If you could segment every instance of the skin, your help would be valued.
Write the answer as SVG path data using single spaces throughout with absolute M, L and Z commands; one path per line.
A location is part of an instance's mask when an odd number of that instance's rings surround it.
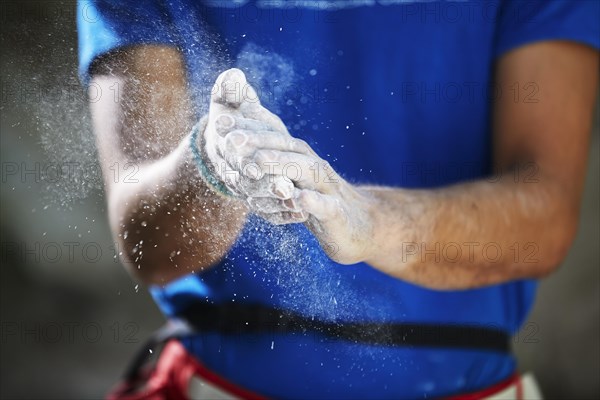
M 243 225 L 248 208 L 241 201 L 225 199 L 208 188 L 199 176 L 190 151 L 188 134 L 195 122 L 190 105 L 182 57 L 174 48 L 154 46 L 137 46 L 116 52 L 96 61 L 92 68 L 92 84 L 103 92 L 112 94 L 111 88 L 118 87 L 119 97 L 115 100 L 111 95 L 103 96 L 97 101 L 90 103 L 100 161 L 104 176 L 110 225 L 114 236 L 122 250 L 121 257 L 131 273 L 143 282 L 161 284 L 188 273 L 210 267 L 219 261 L 232 245 Z M 129 163 L 138 167 L 137 173 L 129 180 L 123 179 L 125 166 Z M 120 169 L 119 179 L 114 179 L 114 166 Z M 220 103 L 210 107 L 218 107 L 224 108 Z
M 244 224 L 248 209 L 244 196 L 261 194 L 270 195 L 272 181 L 279 182 L 278 188 L 290 197 L 292 184 L 281 177 L 268 177 L 258 182 L 242 179 L 241 198 L 226 198 L 213 192 L 200 177 L 189 146 L 189 133 L 196 122 L 190 104 L 183 59 L 176 48 L 146 45 L 127 48 L 109 54 L 95 61 L 91 68 L 91 84 L 102 96 L 92 92 L 90 105 L 100 162 L 104 177 L 110 226 L 121 252 L 121 259 L 131 273 L 140 281 L 151 284 L 164 284 L 182 275 L 212 267 L 221 260 L 235 241 Z M 286 129 L 280 119 L 258 105 L 239 104 L 241 100 L 227 98 L 227 91 L 213 90 L 205 135 L 215 141 L 222 141 L 226 129 L 237 128 Z M 236 117 L 232 125 L 224 124 L 219 117 L 226 114 Z M 222 75 L 216 84 L 217 90 L 225 82 Z M 257 120 L 258 112 L 264 121 Z M 214 162 L 224 161 L 221 157 Z M 247 104 L 251 98 L 245 97 Z
M 91 105 L 105 177 L 113 160 L 141 162 L 140 171 L 161 171 L 153 174 L 141 174 L 140 184 L 118 184 L 107 179 L 111 225 L 127 251 L 144 239 L 144 257 L 133 271 L 145 282 L 162 283 L 182 274 L 214 265 L 237 237 L 248 209 L 256 210 L 274 223 L 306 223 L 333 260 L 346 264 L 363 261 L 387 274 L 429 288 L 447 290 L 467 289 L 523 278 L 543 277 L 556 269 L 565 256 L 576 232 L 598 76 L 598 52 L 581 45 L 565 42 L 542 42 L 524 46 L 502 56 L 495 66 L 495 78 L 504 93 L 510 93 L 513 83 L 535 82 L 539 90 L 537 104 L 514 100 L 513 96 L 503 96 L 493 104 L 494 166 L 503 173 L 501 179 L 475 181 L 434 190 L 415 190 L 354 185 L 346 181 L 303 142 L 291 137 L 264 112 L 235 114 L 243 105 L 214 111 L 241 120 L 228 130 L 221 128 L 221 155 L 233 165 L 252 162 L 260 167 L 261 175 L 240 169 L 246 187 L 265 180 L 265 176 L 282 176 L 290 163 L 300 166 L 301 174 L 290 173 L 294 186 L 291 194 L 250 191 L 245 201 L 219 198 L 206 189 L 189 159 L 183 138 L 193 123 L 186 115 L 185 83 L 179 55 L 173 50 L 146 46 L 111 55 L 94 74 L 94 81 L 107 90 L 117 80 L 123 84 L 122 100 L 116 104 L 107 98 Z M 137 156 L 141 140 L 152 140 L 155 152 L 144 158 Z M 513 176 L 524 165 L 534 166 L 535 182 Z M 186 253 L 175 262 L 164 256 L 171 249 L 184 247 Z M 179 94 L 166 101 L 155 94 L 162 91 Z M 151 92 L 158 103 L 140 103 Z M 448 249 L 456 244 L 463 250 L 460 256 Z M 266 123 L 250 127 L 243 119 Z M 125 253 L 127 260 L 136 255 L 132 250 Z M 146 221 L 146 229 L 140 229 L 138 221 Z M 482 247 L 491 244 L 494 249 L 484 252 Z M 201 226 L 212 226 L 217 234 Z M 157 250 L 146 243 L 160 244 Z M 175 216 L 172 207 L 179 202 Z M 159 225 L 161 234 L 152 230 Z

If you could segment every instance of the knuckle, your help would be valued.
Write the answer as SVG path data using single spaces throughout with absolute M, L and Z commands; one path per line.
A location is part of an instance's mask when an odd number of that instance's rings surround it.
M 238 135 L 236 131 L 234 131 L 230 133 L 224 138 L 225 148 L 228 149 L 232 149 L 234 146 L 234 142 Z
M 259 146 L 260 142 L 260 138 L 255 134 L 249 133 L 247 136 L 247 140 L 245 144 L 246 147 L 250 147 L 254 149 L 255 149 Z
M 298 201 L 305 204 L 309 202 L 311 197 L 311 193 L 305 190 L 302 190 L 298 195 Z
M 276 162 L 278 159 L 277 155 L 272 151 L 270 150 L 259 150 L 255 152 L 255 158 L 258 163 Z
M 256 161 L 255 159 L 249 158 L 245 158 L 240 161 L 240 165 L 241 169 L 243 175 L 252 177 L 255 179 L 263 179 L 264 173 L 260 165 Z
M 226 135 L 224 139 L 224 146 L 227 151 L 231 152 L 235 152 L 245 148 L 247 144 L 249 139 L 249 135 L 245 131 L 241 130 L 234 130 Z
M 266 160 L 265 150 L 257 150 L 254 154 L 252 161 L 258 164 L 261 164 L 265 162 Z
M 291 139 L 291 143 L 292 147 L 301 150 L 306 150 L 308 146 L 308 145 L 304 140 L 296 138 L 292 138 L 294 139 Z
M 216 123 L 217 127 L 226 129 L 231 128 L 236 124 L 236 121 L 234 117 L 227 113 L 222 113 L 217 116 Z
M 319 206 L 320 200 L 319 196 L 315 193 L 311 191 L 305 190 L 299 195 L 301 205 L 305 208 L 309 208 L 313 209 L 318 206 Z

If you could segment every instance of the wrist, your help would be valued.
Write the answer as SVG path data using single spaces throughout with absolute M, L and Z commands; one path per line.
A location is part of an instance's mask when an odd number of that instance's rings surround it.
M 382 254 L 383 250 L 380 238 L 380 225 L 382 209 L 381 199 L 369 190 L 363 188 L 359 188 L 359 193 L 361 194 L 364 212 L 368 221 L 369 231 L 365 238 L 366 243 L 363 258 L 363 262 L 370 264 L 373 260 L 377 260 Z
M 371 246 L 368 247 L 369 251 L 364 262 L 385 273 L 393 276 L 400 277 L 415 264 L 416 259 L 397 249 L 403 249 L 405 245 L 415 241 L 414 221 L 411 221 L 411 210 L 407 209 L 407 202 L 402 193 L 402 189 L 394 189 L 374 187 L 362 188 L 370 194 L 369 214 L 372 225 Z
M 205 116 L 193 127 L 189 137 L 189 146 L 192 154 L 192 158 L 200 177 L 206 185 L 216 193 L 227 198 L 236 198 L 235 194 L 226 186 L 222 180 L 218 178 L 218 175 L 210 163 L 206 152 L 204 136 L 208 121 L 208 117 Z

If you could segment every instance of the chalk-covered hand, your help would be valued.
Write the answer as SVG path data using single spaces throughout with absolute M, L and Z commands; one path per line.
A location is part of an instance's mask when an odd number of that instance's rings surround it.
M 373 245 L 373 215 L 375 208 L 375 201 L 369 192 L 347 182 L 324 160 L 320 158 L 306 142 L 288 136 L 266 133 L 262 135 L 250 135 L 238 144 L 244 149 L 235 153 L 244 155 L 235 161 L 257 166 L 257 169 L 247 169 L 241 172 L 246 176 L 255 179 L 267 176 L 279 176 L 286 177 L 294 183 L 294 195 L 289 199 L 283 200 L 274 196 L 253 199 L 265 212 L 263 213 L 269 221 L 281 224 L 304 222 L 318 239 L 322 247 L 333 260 L 345 264 L 351 264 L 366 260 L 375 249 Z M 297 210 L 293 214 L 288 210 Z
M 245 200 L 249 198 L 259 198 L 269 196 L 278 196 L 284 199 L 289 199 L 293 194 L 293 185 L 291 181 L 282 176 L 265 176 L 258 180 L 250 179 L 240 172 L 244 170 L 243 166 L 236 163 L 240 156 L 236 151 L 249 135 L 266 135 L 290 137 L 285 126 L 280 119 L 262 106 L 255 91 L 247 81 L 243 72 L 237 69 L 230 69 L 220 74 L 212 90 L 209 111 L 205 129 L 200 139 L 199 147 L 203 149 L 203 158 L 211 167 L 213 176 L 227 187 L 235 196 Z

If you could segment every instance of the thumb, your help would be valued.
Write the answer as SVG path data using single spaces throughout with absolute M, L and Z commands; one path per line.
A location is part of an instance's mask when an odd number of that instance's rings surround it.
M 232 68 L 221 73 L 218 77 L 213 88 L 211 95 L 211 102 L 214 102 L 234 108 L 239 108 L 243 102 L 251 102 L 258 103 L 258 98 L 256 93 L 249 83 L 248 83 L 244 74 L 242 71 L 236 68 Z

